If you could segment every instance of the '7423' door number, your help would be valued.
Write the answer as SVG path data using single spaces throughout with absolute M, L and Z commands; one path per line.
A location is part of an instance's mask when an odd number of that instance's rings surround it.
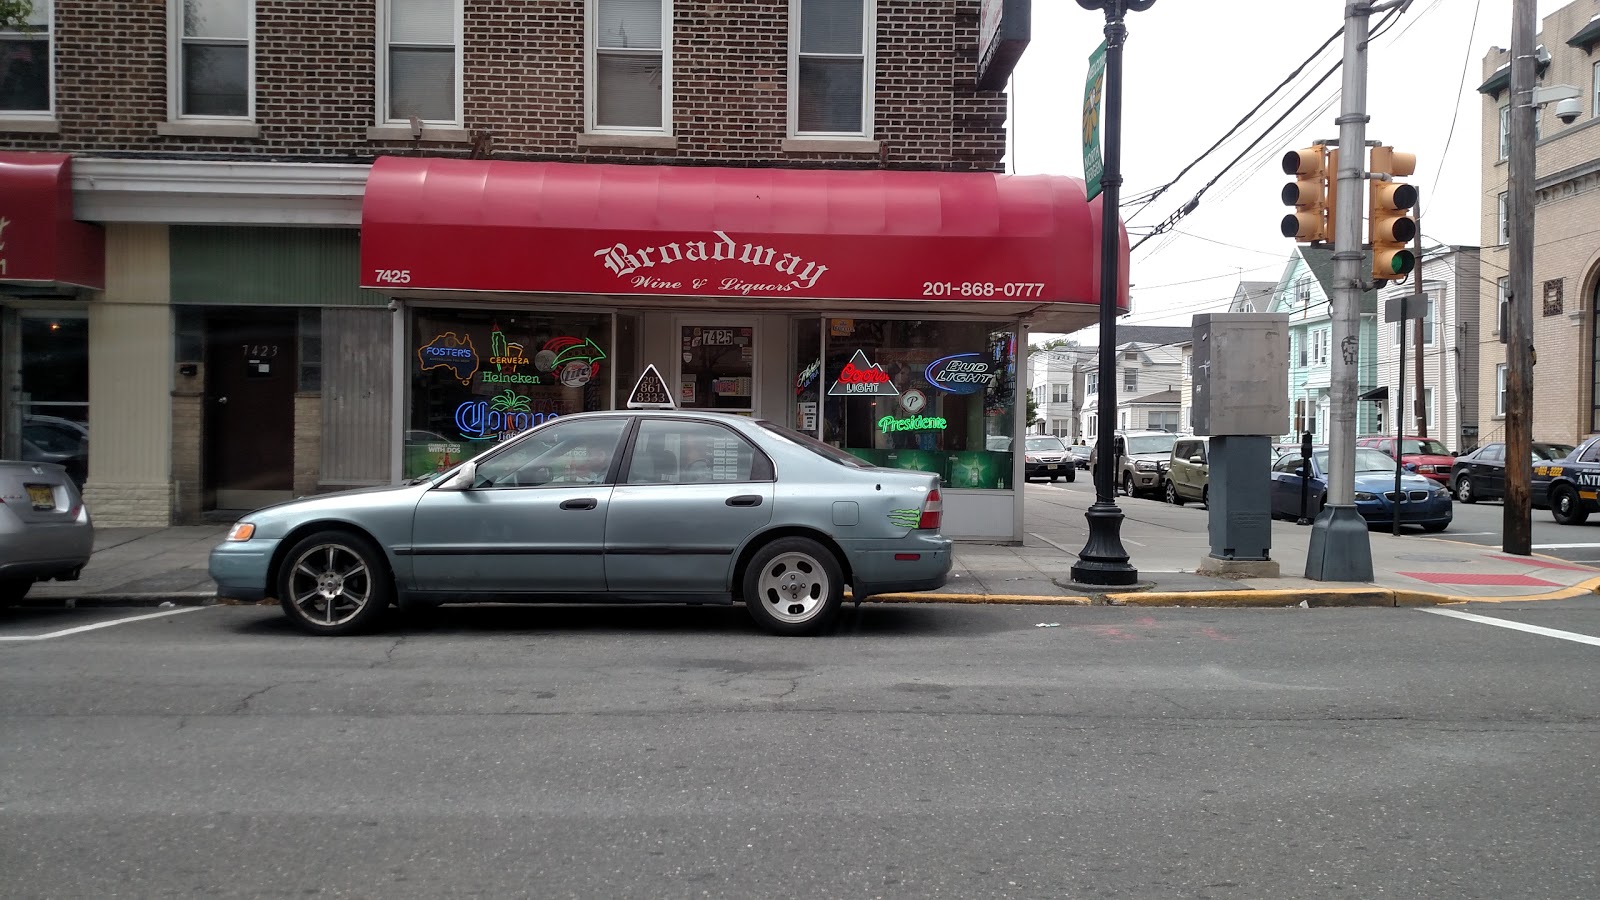
M 411 272 L 407 269 L 376 269 L 376 283 L 401 284 L 407 284 L 411 282 Z

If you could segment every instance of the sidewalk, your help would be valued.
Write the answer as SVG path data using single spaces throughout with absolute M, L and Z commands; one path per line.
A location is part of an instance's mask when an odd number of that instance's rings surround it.
M 1491 547 L 1374 532 L 1369 536 L 1376 579 L 1370 583 L 1317 582 L 1302 578 L 1311 528 L 1274 522 L 1272 557 L 1279 563 L 1282 578 L 1228 578 L 1203 575 L 1195 571 L 1208 552 L 1207 510 L 1139 500 L 1119 500 L 1126 517 L 1120 534 L 1140 578 L 1137 588 L 1098 592 L 1070 587 L 1070 571 L 1087 536 L 1083 514 L 1093 496 L 1072 491 L 1035 489 L 1026 493 L 1025 540 L 1022 546 L 958 543 L 950 582 L 941 591 L 877 598 L 891 602 L 1027 603 L 1222 606 L 1420 605 L 1437 603 L 1572 597 L 1600 589 L 1600 570 L 1541 556 L 1514 557 Z M 208 551 L 226 535 L 226 524 L 161 528 L 98 528 L 94 555 L 79 581 L 36 584 L 28 597 L 29 603 L 96 605 L 200 604 L 214 600 L 214 587 L 206 572 Z

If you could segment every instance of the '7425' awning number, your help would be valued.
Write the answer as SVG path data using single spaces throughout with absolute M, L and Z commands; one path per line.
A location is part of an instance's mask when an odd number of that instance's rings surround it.
M 407 269 L 376 269 L 376 283 L 407 284 L 411 282 L 411 272 Z

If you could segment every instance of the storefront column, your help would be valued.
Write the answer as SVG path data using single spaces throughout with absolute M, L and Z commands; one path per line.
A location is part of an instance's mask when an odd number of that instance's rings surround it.
M 98 526 L 165 526 L 171 523 L 174 508 L 172 434 L 173 378 L 170 370 L 173 357 L 167 228 L 160 225 L 113 225 L 106 228 L 106 292 L 89 303 L 89 463 L 84 498 Z

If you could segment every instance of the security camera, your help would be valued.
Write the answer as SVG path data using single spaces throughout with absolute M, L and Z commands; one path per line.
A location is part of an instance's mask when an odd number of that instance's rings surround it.
M 387 306 L 388 311 L 392 313 L 399 311 L 400 307 L 398 299 L 391 298 L 388 303 Z
M 1580 100 L 1573 98 L 1560 100 L 1555 106 L 1555 115 L 1562 124 L 1570 125 L 1581 115 L 1582 107 Z

